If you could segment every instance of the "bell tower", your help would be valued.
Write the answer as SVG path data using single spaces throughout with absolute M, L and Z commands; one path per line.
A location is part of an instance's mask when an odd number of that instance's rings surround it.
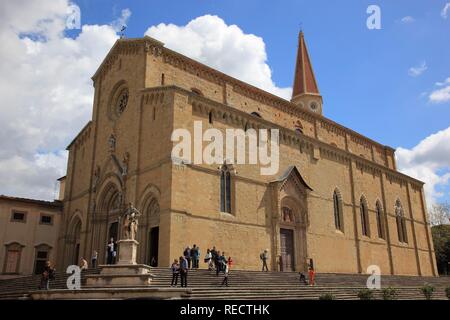
M 292 95 L 291 102 L 298 106 L 319 114 L 322 114 L 322 96 L 320 95 L 310 59 L 304 37 L 303 31 L 300 31 L 299 36 L 298 48 L 295 73 L 294 78 L 293 92 Z

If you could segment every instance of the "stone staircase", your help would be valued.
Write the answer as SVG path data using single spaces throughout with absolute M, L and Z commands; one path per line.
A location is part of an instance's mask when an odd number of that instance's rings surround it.
M 189 271 L 188 278 L 188 290 L 181 290 L 179 281 L 177 289 L 170 287 L 171 277 L 171 272 L 169 268 L 152 268 L 151 272 L 154 276 L 152 283 L 149 287 L 139 288 L 128 288 L 129 291 L 139 289 L 142 298 L 142 291 L 158 289 L 173 293 L 173 299 L 223 299 L 227 300 L 242 299 L 260 300 L 265 299 L 317 299 L 324 294 L 331 293 L 339 300 L 358 299 L 357 292 L 365 288 L 367 275 L 349 274 L 316 274 L 316 286 L 312 287 L 300 284 L 298 272 L 268 272 L 231 270 L 229 277 L 229 287 L 220 287 L 224 275 L 216 276 L 215 272 L 202 269 Z M 419 288 L 428 283 L 436 287 L 432 299 L 447 299 L 445 295 L 445 288 L 450 286 L 450 277 L 382 276 L 381 281 L 382 289 L 391 286 L 397 288 L 397 299 L 407 300 L 412 299 L 424 299 Z M 37 290 L 40 282 L 40 275 L 31 276 L 4 280 L 0 280 L 0 299 L 28 299 L 30 296 L 29 292 Z M 56 272 L 54 280 L 50 282 L 51 290 L 62 292 L 66 289 L 67 274 Z M 82 272 L 81 287 L 83 288 L 86 283 L 86 276 L 100 273 L 98 269 L 89 269 Z M 374 290 L 375 299 L 382 299 L 382 290 Z M 116 289 L 125 292 L 126 288 Z M 114 288 L 106 290 L 117 290 Z

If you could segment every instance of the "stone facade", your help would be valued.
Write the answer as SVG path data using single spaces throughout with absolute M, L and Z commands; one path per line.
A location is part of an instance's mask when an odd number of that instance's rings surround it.
M 61 218 L 62 206 L 62 202 L 58 201 L 51 202 L 38 200 L 4 196 L 0 196 L 0 278 L 7 278 L 33 274 L 41 272 L 46 260 L 56 261 L 58 233 Z
M 123 204 L 130 202 L 143 214 L 139 222 L 137 263 L 149 264 L 154 256 L 159 266 L 169 266 L 172 260 L 179 257 L 187 245 L 198 244 L 203 258 L 206 248 L 214 246 L 232 256 L 236 269 L 260 269 L 259 252 L 268 248 L 270 260 L 269 269 L 280 270 L 279 255 L 285 270 L 305 271 L 307 261 L 313 259 L 316 272 L 365 273 L 368 265 L 379 265 L 383 274 L 436 275 L 435 260 L 423 189 L 423 183 L 396 171 L 394 150 L 367 138 L 322 116 L 322 100 L 317 87 L 304 40 L 301 34 L 296 75 L 296 86 L 304 84 L 290 102 L 235 79 L 166 48 L 164 44 L 149 37 L 118 40 L 93 77 L 95 91 L 92 119 L 68 146 L 69 154 L 58 260 L 59 268 L 76 262 L 74 257 L 89 257 L 95 249 L 99 251 L 99 264 L 106 262 L 106 243 L 111 236 L 119 238 L 117 223 Z M 171 159 L 173 129 L 184 128 L 193 132 L 193 121 L 201 121 L 204 128 L 217 128 L 223 132 L 227 128 L 280 129 L 280 170 L 275 176 L 262 176 L 257 165 L 233 165 L 229 167 L 231 186 L 231 213 L 222 212 L 220 204 L 221 165 L 175 164 Z

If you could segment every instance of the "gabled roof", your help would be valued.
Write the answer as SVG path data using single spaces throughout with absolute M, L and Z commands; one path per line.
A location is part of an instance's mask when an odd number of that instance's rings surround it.
M 306 182 L 303 178 L 300 173 L 296 167 L 296 166 L 291 165 L 293 166 L 289 166 L 281 176 L 272 182 L 282 182 L 286 181 L 289 177 L 293 175 L 297 177 L 306 188 L 312 191 L 314 191 L 313 190 Z
M 301 31 L 299 35 L 299 40 L 297 56 L 296 64 L 296 68 L 294 78 L 294 83 L 292 96 L 293 98 L 299 95 L 306 94 L 319 94 L 319 91 L 310 60 L 303 32 Z

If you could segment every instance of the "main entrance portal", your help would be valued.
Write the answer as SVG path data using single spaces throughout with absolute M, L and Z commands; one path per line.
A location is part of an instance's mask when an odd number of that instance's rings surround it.
M 290 229 L 280 229 L 280 233 L 281 255 L 281 263 L 280 265 L 281 271 L 295 271 L 294 248 L 294 231 Z

